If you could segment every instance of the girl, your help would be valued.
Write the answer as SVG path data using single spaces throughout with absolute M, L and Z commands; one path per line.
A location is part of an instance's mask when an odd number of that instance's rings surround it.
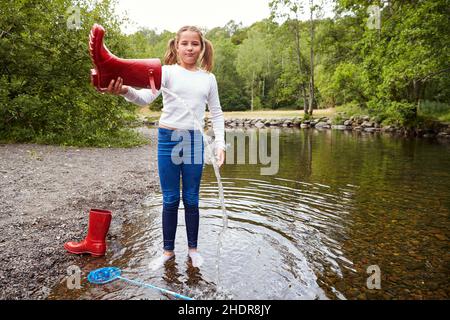
M 204 164 L 203 159 L 204 147 L 201 132 L 194 124 L 194 118 L 179 99 L 163 91 L 163 107 L 158 130 L 158 169 L 163 197 L 162 221 L 163 229 L 164 250 L 163 255 L 151 263 L 151 267 L 155 270 L 174 257 L 174 244 L 177 225 L 177 216 L 180 198 L 180 175 L 182 179 L 182 199 L 185 210 L 185 217 L 188 245 L 188 254 L 194 267 L 199 267 L 203 263 L 203 259 L 197 249 L 197 243 L 199 223 L 199 188 Z M 168 89 L 186 102 L 197 119 L 203 123 L 206 102 L 211 113 L 213 128 L 215 136 L 216 154 L 219 168 L 223 163 L 225 158 L 224 125 L 224 119 L 220 104 L 216 79 L 211 72 L 213 65 L 213 46 L 203 35 L 199 29 L 193 26 L 185 26 L 178 31 L 175 38 L 170 40 L 166 52 L 162 69 L 162 86 Z M 155 100 L 161 91 L 154 95 L 150 89 L 137 90 L 132 87 L 123 85 L 120 76 L 116 81 L 112 80 L 106 91 L 112 94 L 121 95 L 128 101 L 141 106 L 145 106 Z M 182 156 L 182 161 L 177 160 Z

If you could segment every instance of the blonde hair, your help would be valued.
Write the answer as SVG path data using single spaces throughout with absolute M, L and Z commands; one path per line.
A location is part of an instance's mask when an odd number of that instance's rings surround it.
M 165 54 L 164 59 L 164 64 L 169 65 L 176 64 L 178 59 L 177 51 L 176 48 L 182 33 L 188 31 L 196 32 L 199 36 L 201 40 L 201 52 L 199 58 L 201 68 L 209 72 L 211 72 L 213 68 L 213 63 L 214 51 L 212 43 L 204 37 L 202 32 L 198 28 L 194 26 L 184 26 L 178 30 L 178 31 L 174 39 L 169 40 Z

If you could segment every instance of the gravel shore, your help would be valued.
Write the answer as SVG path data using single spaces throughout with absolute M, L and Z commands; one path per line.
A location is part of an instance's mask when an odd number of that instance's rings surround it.
M 67 275 L 67 268 L 77 262 L 77 256 L 66 253 L 63 247 L 64 243 L 71 240 L 81 241 L 87 233 L 88 213 L 91 208 L 107 209 L 113 211 L 113 218 L 108 236 L 109 239 L 119 232 L 123 222 L 128 220 L 132 211 L 149 195 L 159 189 L 156 149 L 157 139 L 155 130 L 141 129 L 148 140 L 148 145 L 132 148 L 87 148 L 65 147 L 30 144 L 14 144 L 0 145 L 0 299 L 46 299 L 52 287 Z

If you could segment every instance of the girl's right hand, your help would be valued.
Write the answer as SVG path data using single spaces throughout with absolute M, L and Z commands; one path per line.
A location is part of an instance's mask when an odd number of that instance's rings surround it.
M 116 80 L 112 79 L 108 87 L 109 88 L 106 88 L 101 90 L 104 94 L 105 92 L 107 93 L 115 95 L 120 95 L 128 93 L 128 86 L 124 85 L 123 84 L 123 79 L 119 77 Z

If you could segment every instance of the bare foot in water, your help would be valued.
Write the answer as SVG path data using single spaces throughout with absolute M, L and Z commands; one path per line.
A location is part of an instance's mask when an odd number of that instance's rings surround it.
M 152 271 L 156 271 L 158 269 L 163 267 L 165 263 L 175 257 L 175 255 L 173 251 L 167 251 L 165 250 L 163 254 L 164 255 L 162 255 L 151 261 L 151 262 L 149 265 L 149 266 Z
M 196 248 L 190 248 L 188 252 L 188 254 L 191 259 L 193 267 L 199 268 L 202 264 L 203 264 L 204 260 Z

